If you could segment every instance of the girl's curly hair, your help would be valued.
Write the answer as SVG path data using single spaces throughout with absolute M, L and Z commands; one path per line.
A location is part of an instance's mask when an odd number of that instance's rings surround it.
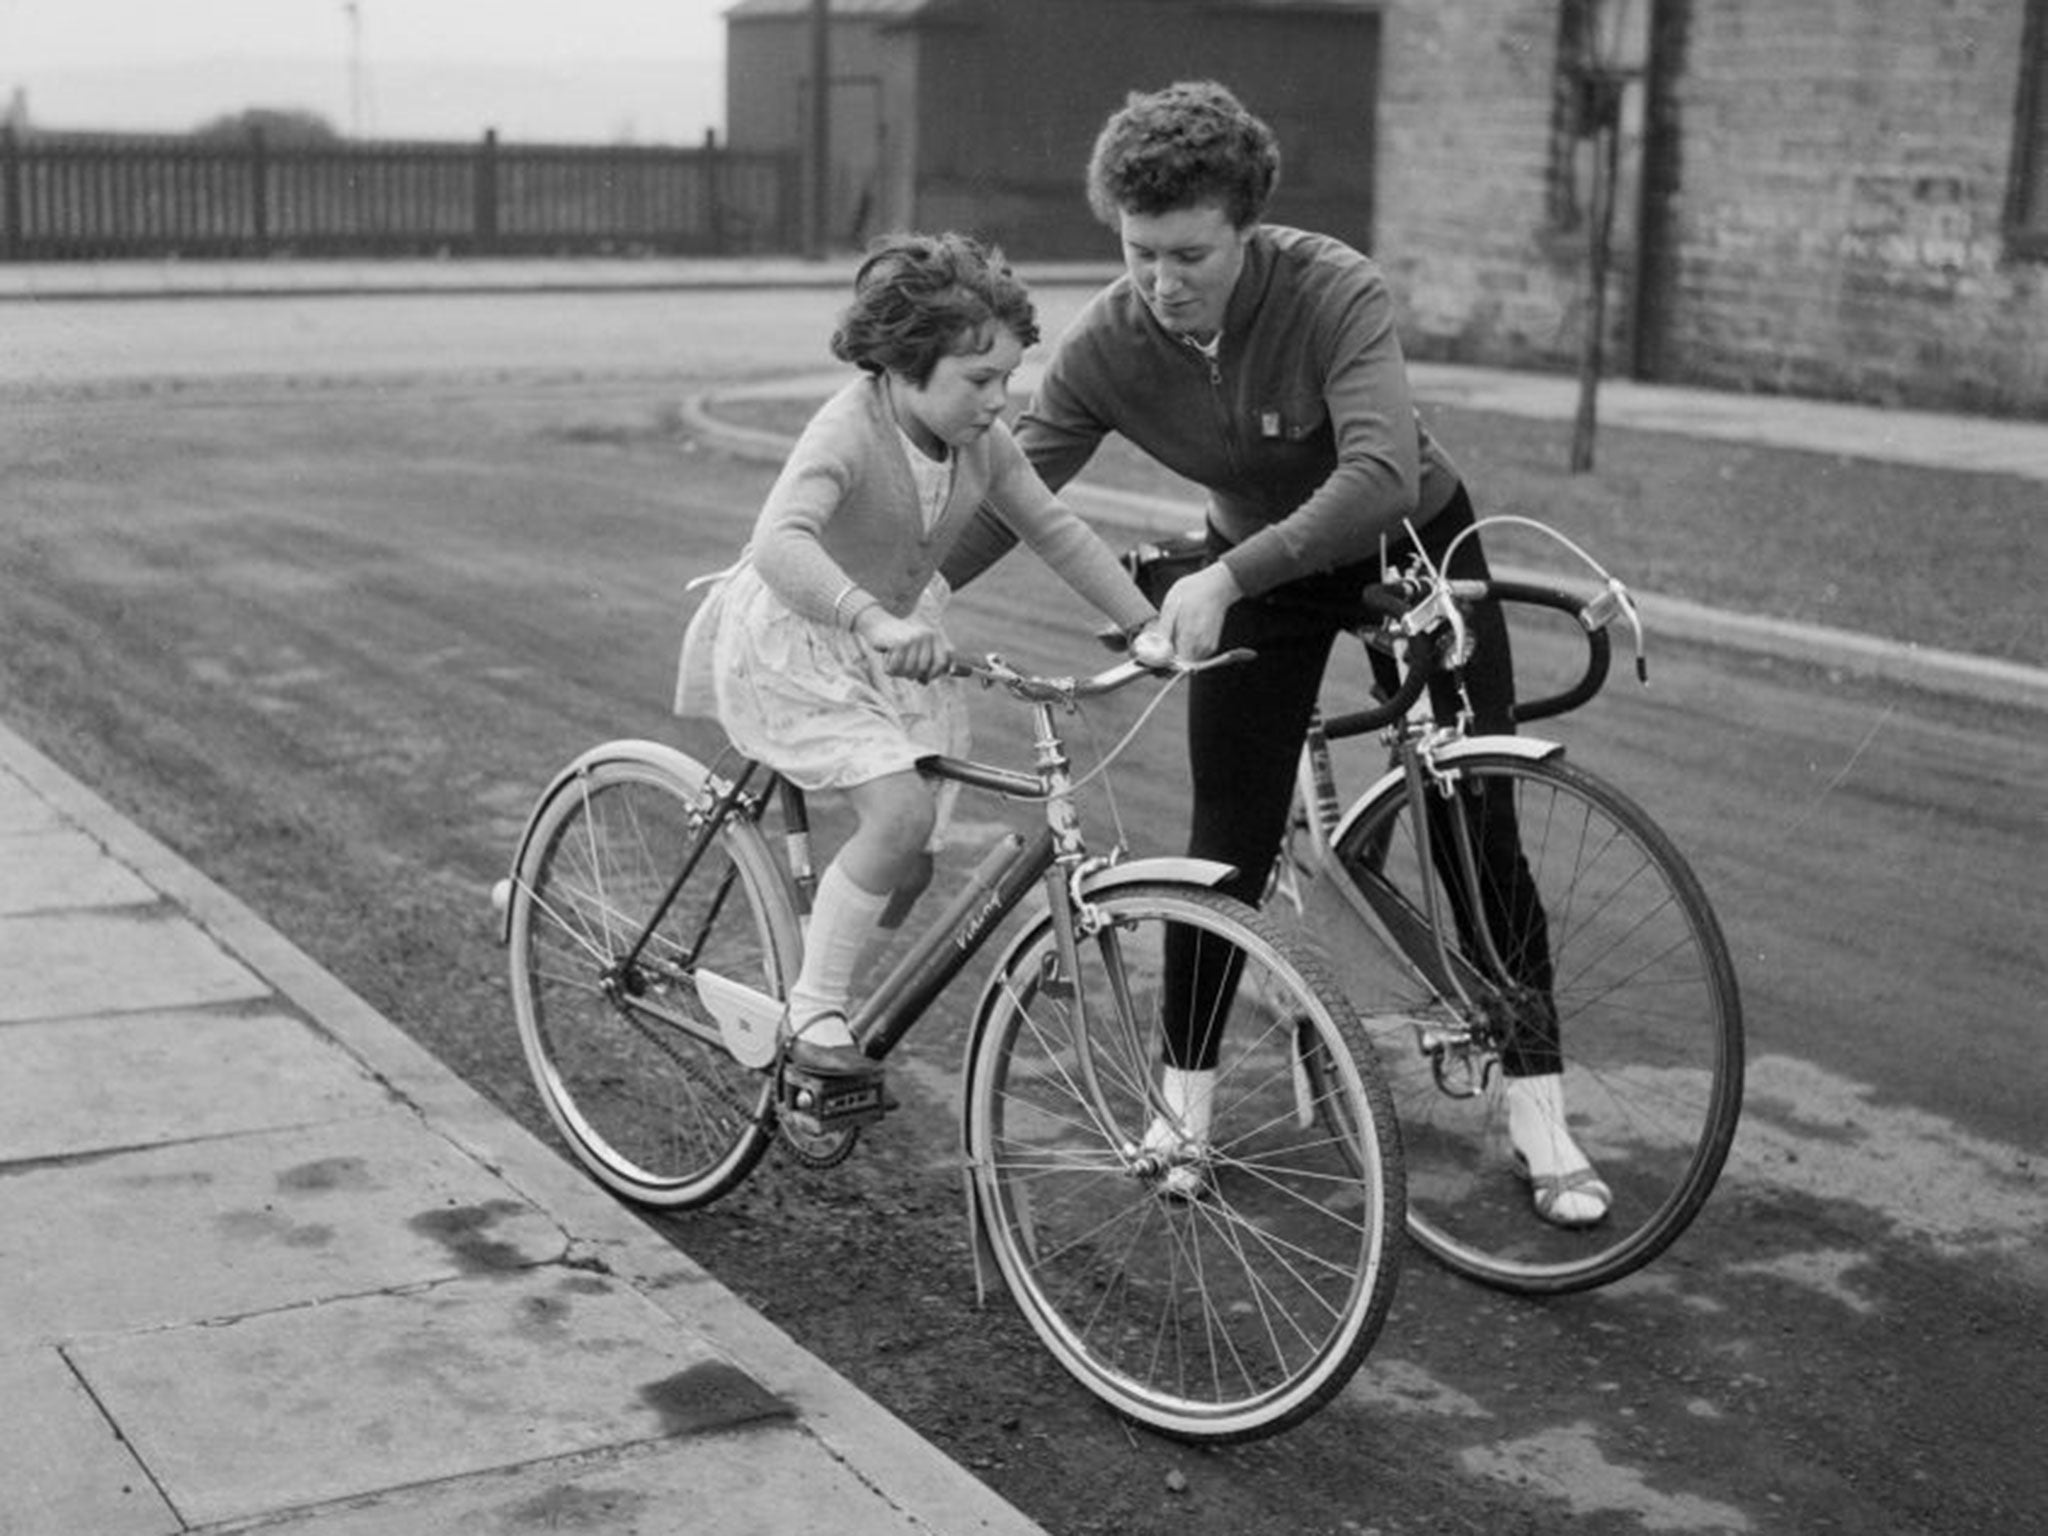
M 1090 207 L 1100 221 L 1115 229 L 1122 211 L 1151 216 L 1209 203 L 1220 204 L 1233 227 L 1243 229 L 1261 215 L 1279 180 L 1280 154 L 1275 134 L 1225 87 L 1211 80 L 1180 81 L 1152 93 L 1133 93 L 1104 126 L 1095 142 L 1088 169 L 1087 184 Z
M 871 373 L 895 372 L 922 389 L 940 360 L 951 354 L 987 348 L 986 330 L 993 324 L 1008 329 L 1025 348 L 1039 339 L 1034 307 L 1025 284 L 1013 274 L 999 249 L 954 232 L 931 235 L 904 233 L 882 236 L 873 243 L 854 280 L 855 295 L 831 338 L 832 354 Z

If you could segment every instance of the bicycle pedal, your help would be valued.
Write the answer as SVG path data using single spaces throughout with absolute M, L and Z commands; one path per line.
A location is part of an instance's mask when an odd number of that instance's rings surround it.
M 821 1135 L 859 1128 L 880 1120 L 892 1105 L 881 1069 L 857 1074 L 822 1074 L 785 1062 L 778 1085 L 778 1113 L 803 1133 Z

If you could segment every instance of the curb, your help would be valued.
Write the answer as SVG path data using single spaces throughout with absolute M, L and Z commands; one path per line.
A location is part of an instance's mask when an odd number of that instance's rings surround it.
M 1895 641 L 1851 631 L 1718 609 L 1677 598 L 1634 592 L 1640 608 L 1658 635 L 1753 655 L 1761 655 L 1954 698 L 2048 713 L 2048 669 Z M 844 383 L 843 373 L 770 381 L 692 395 L 681 402 L 680 421 L 687 431 L 745 458 L 780 465 L 794 441 L 783 434 L 724 421 L 716 414 L 720 401 L 747 399 L 807 399 Z M 1199 504 L 1105 487 L 1073 484 L 1062 495 L 1092 519 L 1136 537 L 1150 537 L 1200 524 Z M 1505 579 L 1570 586 L 1573 578 L 1565 573 L 1502 565 L 1496 571 Z

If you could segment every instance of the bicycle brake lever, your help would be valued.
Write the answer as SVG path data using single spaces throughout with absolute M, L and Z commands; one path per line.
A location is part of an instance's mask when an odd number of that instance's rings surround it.
M 1631 593 L 1618 579 L 1610 576 L 1607 580 L 1607 587 L 1616 605 L 1628 621 L 1631 629 L 1635 654 L 1635 670 L 1640 684 L 1647 685 L 1646 636 L 1639 609 Z

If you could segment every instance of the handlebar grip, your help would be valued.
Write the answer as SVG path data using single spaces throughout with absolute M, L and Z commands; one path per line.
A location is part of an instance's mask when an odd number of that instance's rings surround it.
M 1385 581 L 1364 587 L 1358 594 L 1358 605 L 1371 617 L 1390 622 L 1402 620 L 1414 605 L 1417 595 L 1410 584 L 1398 581 Z
M 1518 701 L 1512 711 L 1516 723 L 1527 723 L 1568 713 L 1594 697 L 1603 687 L 1611 665 L 1611 638 L 1603 628 L 1586 631 L 1588 655 L 1586 668 L 1576 682 L 1560 692 L 1525 702 Z
M 1549 609 L 1569 615 L 1578 623 L 1587 647 L 1586 664 L 1578 679 L 1560 691 L 1534 699 L 1517 701 L 1513 710 L 1513 720 L 1519 724 L 1555 717 L 1572 711 L 1595 696 L 1604 685 L 1611 666 L 1612 640 L 1604 626 L 1613 611 L 1596 597 L 1591 603 L 1569 592 L 1524 582 L 1497 580 L 1490 583 L 1491 596 L 1502 602 Z
M 1378 731 L 1404 717 L 1424 691 L 1433 667 L 1425 663 L 1408 668 L 1399 688 L 1391 697 L 1368 709 L 1341 714 L 1324 720 L 1324 733 L 1331 741 Z

